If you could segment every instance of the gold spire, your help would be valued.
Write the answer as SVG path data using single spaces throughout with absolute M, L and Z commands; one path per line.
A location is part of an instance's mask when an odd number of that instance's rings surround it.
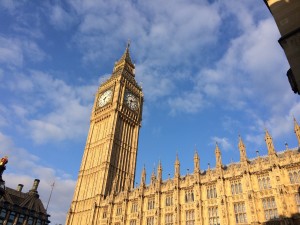
M 154 167 L 151 175 L 151 184 L 153 184 L 154 183 L 156 179 L 155 173 L 155 169 Z
M 199 164 L 199 156 L 197 151 L 195 148 L 194 159 L 194 173 L 198 173 L 200 171 Z
M 199 155 L 198 154 L 196 145 L 195 144 L 194 155 L 194 159 L 197 158 L 199 159 Z
M 115 68 L 119 67 L 121 65 L 125 65 L 125 63 L 129 64 L 132 68 L 133 69 L 135 68 L 134 64 L 133 64 L 131 59 L 129 50 L 130 46 L 130 41 L 128 41 L 127 46 L 124 53 L 120 59 L 115 63 Z
M 161 181 L 162 179 L 162 165 L 160 159 L 159 161 L 157 171 L 157 180 Z
M 178 152 L 176 155 L 175 166 L 175 177 L 180 177 L 180 164 L 178 156 Z
M 240 153 L 240 161 L 243 162 L 247 161 L 246 148 L 240 135 L 239 136 L 239 141 L 238 146 Z
M 142 171 L 141 180 L 141 186 L 144 186 L 146 183 L 146 171 L 145 164 Z
M 267 147 L 268 151 L 268 155 L 272 155 L 276 154 L 272 138 L 267 129 L 265 127 L 265 140 Z
M 294 116 L 294 131 L 296 135 L 297 141 L 298 139 L 298 146 L 300 146 L 300 127 L 298 123 L 297 122 L 296 118 Z
M 216 157 L 216 168 L 221 168 L 222 166 L 221 154 L 217 141 L 216 143 L 215 153 Z

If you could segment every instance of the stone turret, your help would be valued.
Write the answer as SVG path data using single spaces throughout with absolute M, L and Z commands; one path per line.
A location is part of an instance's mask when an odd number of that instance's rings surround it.
M 160 160 L 158 165 L 157 172 L 157 180 L 160 184 L 162 181 L 162 165 Z
M 194 158 L 194 171 L 195 175 L 197 173 L 199 173 L 200 169 L 199 160 L 200 162 L 198 153 L 195 149 Z
M 153 171 L 151 175 L 151 184 L 154 184 L 156 180 L 156 177 L 154 169 L 153 170 Z
M 240 153 L 240 162 L 247 162 L 248 158 L 247 159 L 246 148 L 240 135 L 239 136 L 239 141 L 238 146 Z
M 276 155 L 275 146 L 274 148 L 273 140 L 267 129 L 265 131 L 265 141 L 267 146 L 268 154 L 269 156 L 274 155 Z
M 174 174 L 175 178 L 179 178 L 180 176 L 180 163 L 178 158 L 178 154 L 176 154 L 176 158 L 174 166 L 175 168 L 175 176 Z
M 295 132 L 298 143 L 298 146 L 300 146 L 300 127 L 295 118 L 294 116 L 294 132 Z
M 216 161 L 216 167 L 217 169 L 221 169 L 222 168 L 222 164 L 221 153 L 217 142 L 216 145 L 215 151 Z

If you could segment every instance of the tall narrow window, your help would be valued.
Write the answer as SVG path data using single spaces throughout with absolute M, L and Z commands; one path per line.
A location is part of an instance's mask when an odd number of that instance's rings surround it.
M 268 220 L 276 218 L 278 218 L 278 214 L 276 205 L 275 200 L 275 198 L 273 197 L 268 197 L 270 198 L 266 198 L 262 199 L 263 207 L 265 215 L 265 219 Z
M 133 204 L 132 202 L 131 212 L 134 213 L 138 211 L 138 203 L 134 202 Z
M 232 181 L 231 184 L 231 189 L 232 195 L 234 195 L 241 194 L 242 192 L 242 187 L 241 180 L 234 180 L 236 181 Z
M 258 181 L 260 190 L 270 189 L 271 187 L 270 179 L 268 175 L 266 175 L 258 177 Z
M 247 223 L 247 218 L 246 213 L 245 204 L 244 202 L 240 202 L 238 203 L 234 203 L 234 210 L 236 222 L 237 224 L 240 223 Z
M 3 224 L 6 217 L 7 212 L 6 209 L 2 209 L 0 213 L 0 224 Z
M 33 217 L 28 217 L 27 225 L 32 225 L 33 223 Z
M 153 198 L 149 199 L 148 200 L 148 210 L 154 209 L 155 202 Z
M 195 223 L 195 219 L 194 210 L 189 210 L 187 211 L 186 212 L 186 225 L 194 225 Z
M 298 171 L 292 170 L 294 171 L 289 171 L 289 176 L 291 184 L 293 184 L 300 183 L 300 171 Z
M 14 212 L 10 212 L 7 223 L 5 224 L 9 225 L 12 225 L 13 224 L 16 217 L 16 213 Z
M 116 211 L 116 215 L 121 215 L 122 213 L 122 207 L 118 206 Z
M 165 217 L 165 225 L 173 225 L 173 214 L 169 213 L 170 214 L 166 214 Z
M 207 199 L 216 198 L 217 198 L 217 196 L 216 185 L 211 185 L 207 187 Z
M 186 203 L 191 202 L 195 201 L 194 200 L 194 197 L 193 190 L 186 190 L 185 193 L 185 201 Z
M 171 195 L 167 195 L 166 198 L 166 206 L 172 206 L 173 204 L 173 196 Z
M 130 225 L 136 225 L 136 220 L 130 220 Z
M 23 225 L 24 219 L 25 216 L 22 214 L 20 214 L 17 221 L 16 225 Z M 0 224 L 1 224 L 1 223 L 0 222 Z
M 154 217 L 148 217 L 146 221 L 146 225 L 154 225 Z
M 209 225 L 220 225 L 220 221 L 218 211 L 218 207 L 216 206 L 212 207 L 209 207 L 208 209 Z

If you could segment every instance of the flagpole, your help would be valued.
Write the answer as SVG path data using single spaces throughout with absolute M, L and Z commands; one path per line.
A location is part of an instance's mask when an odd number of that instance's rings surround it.
M 49 198 L 47 204 L 46 211 L 47 211 L 51 198 L 53 190 L 55 185 L 55 180 L 51 186 L 52 187 L 51 190 Z

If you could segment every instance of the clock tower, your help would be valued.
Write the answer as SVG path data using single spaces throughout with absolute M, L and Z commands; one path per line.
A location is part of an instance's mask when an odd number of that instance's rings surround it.
M 99 203 L 112 193 L 117 193 L 127 189 L 133 188 L 134 184 L 138 144 L 139 130 L 141 126 L 142 115 L 143 97 L 142 89 L 137 83 L 135 79 L 135 67 L 131 60 L 129 52 L 129 43 L 126 49 L 120 60 L 115 63 L 111 77 L 99 86 L 95 98 L 90 121 L 90 127 L 82 160 L 75 190 L 69 213 L 68 214 L 66 224 L 71 225 L 90 224 L 93 217 L 93 206 Z

